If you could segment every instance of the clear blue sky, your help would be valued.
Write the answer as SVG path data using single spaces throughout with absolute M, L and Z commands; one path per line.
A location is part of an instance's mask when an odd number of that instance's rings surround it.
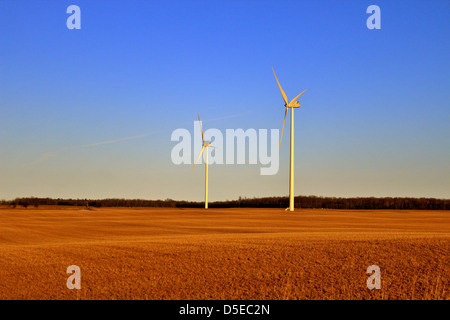
M 203 200 L 203 165 L 191 172 L 192 165 L 173 165 L 169 155 L 175 143 L 169 139 L 173 130 L 183 127 L 193 132 L 193 122 L 200 113 L 205 128 L 281 129 L 284 113 L 283 102 L 272 73 L 273 66 L 289 98 L 307 89 L 295 118 L 296 194 L 326 196 L 402 196 L 450 198 L 450 46 L 449 1 L 233 1 L 79 1 L 44 1 L 0 0 L 0 198 L 7 199 L 23 196 L 89 198 L 126 198 Z M 289 139 L 286 134 L 282 146 L 279 173 L 272 176 L 260 176 L 260 165 L 210 165 L 210 200 L 234 199 L 240 196 L 288 196 Z M 81 7 L 81 30 L 68 30 L 66 8 L 72 3 Z M 368 30 L 366 9 L 371 3 L 381 7 L 381 30 Z

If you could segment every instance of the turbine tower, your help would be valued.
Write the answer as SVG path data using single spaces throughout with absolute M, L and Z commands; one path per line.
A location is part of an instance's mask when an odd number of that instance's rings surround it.
M 291 110 L 290 137 L 290 173 L 289 194 L 290 199 L 289 204 L 289 210 L 294 212 L 294 108 L 298 108 L 301 106 L 297 100 L 306 90 L 305 90 L 289 102 L 288 103 L 287 97 L 280 84 L 275 73 L 274 69 L 272 68 L 275 78 L 277 82 L 282 95 L 283 99 L 285 103 L 285 113 L 283 125 L 282 132 L 280 140 L 279 153 L 280 154 L 282 140 L 286 118 L 288 112 L 288 108 L 292 109 Z
M 205 142 L 204 138 L 204 134 L 202 128 L 200 117 L 198 114 L 198 116 L 199 121 L 202 137 L 202 148 L 196 162 L 195 162 L 194 166 L 192 170 L 193 171 L 197 163 L 205 149 L 206 149 L 205 169 L 205 209 L 208 209 L 208 147 L 212 147 L 210 142 Z

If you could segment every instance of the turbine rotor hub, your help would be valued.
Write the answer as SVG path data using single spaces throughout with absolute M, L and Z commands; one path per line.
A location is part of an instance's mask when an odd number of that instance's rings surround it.
M 300 106 L 299 102 L 297 101 L 294 102 L 290 104 L 284 106 L 287 108 L 299 108 Z

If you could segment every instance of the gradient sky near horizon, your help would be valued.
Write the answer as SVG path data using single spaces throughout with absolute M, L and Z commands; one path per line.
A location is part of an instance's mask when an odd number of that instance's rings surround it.
M 48 1 L 0 0 L 0 200 L 24 196 L 74 198 L 122 198 L 204 200 L 204 165 L 192 170 L 192 165 L 173 165 L 170 151 L 178 143 L 171 141 L 171 133 L 179 127 L 193 131 L 198 112 L 202 118 L 204 129 L 282 129 L 284 105 L 272 72 L 273 66 L 289 99 L 306 89 L 295 115 L 295 195 L 339 196 L 397 196 L 450 198 L 450 46 L 449 1 L 248 1 L 137 1 L 103 1 L 95 0 Z M 260 165 L 210 165 L 209 201 L 251 197 L 288 195 L 289 155 L 289 125 L 287 121 L 278 174 L 270 176 L 260 176 Z M 381 7 L 381 30 L 368 30 L 366 8 L 373 3 Z M 68 30 L 66 8 L 73 3 L 81 8 L 81 30 Z

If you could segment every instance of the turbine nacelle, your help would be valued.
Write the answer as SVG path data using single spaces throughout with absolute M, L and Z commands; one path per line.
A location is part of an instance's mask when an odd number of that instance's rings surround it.
M 297 101 L 293 101 L 295 102 L 290 102 L 289 104 L 285 104 L 285 107 L 288 108 L 298 108 L 300 107 L 300 103 Z

